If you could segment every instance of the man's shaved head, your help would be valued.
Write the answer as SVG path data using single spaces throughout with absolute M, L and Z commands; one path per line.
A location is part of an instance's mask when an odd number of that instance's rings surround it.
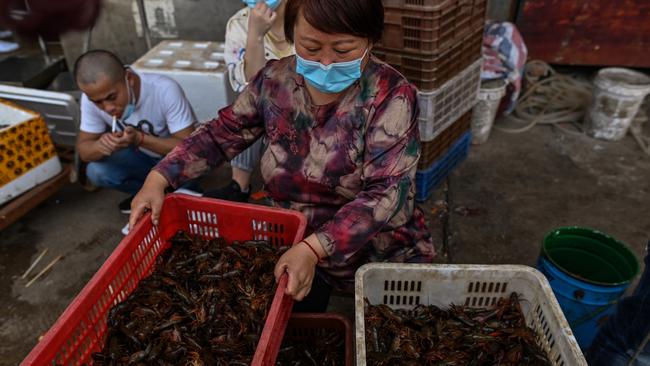
M 91 50 L 80 56 L 75 63 L 74 68 L 74 76 L 78 85 L 83 84 L 93 84 L 103 77 L 105 77 L 112 82 L 120 81 L 124 79 L 125 71 L 124 65 L 116 55 L 108 51 L 102 50 Z

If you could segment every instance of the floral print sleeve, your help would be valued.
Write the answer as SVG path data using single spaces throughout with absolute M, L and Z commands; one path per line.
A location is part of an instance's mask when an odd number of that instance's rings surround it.
M 362 249 L 381 231 L 392 229 L 405 224 L 404 218 L 409 217 L 413 209 L 413 197 L 409 195 L 415 176 L 420 151 L 417 118 L 417 99 L 415 89 L 409 85 L 403 85 L 390 91 L 383 102 L 370 112 L 369 121 L 365 135 L 365 150 L 363 158 L 362 179 L 363 188 L 352 201 L 341 207 L 336 214 L 316 231 L 321 243 L 330 256 L 331 265 L 345 264 Z M 406 210 L 406 215 L 402 215 L 400 219 L 394 220 L 402 210 Z
M 236 92 L 242 92 L 248 83 L 245 72 L 245 57 L 248 33 L 248 26 L 250 9 L 245 7 L 232 16 L 227 23 L 225 35 L 225 52 L 224 57 L 228 70 L 228 76 L 232 89 Z M 264 47 L 266 60 L 276 60 L 294 54 L 294 47 L 292 44 L 288 49 L 280 50 L 268 33 L 264 38 Z
M 248 9 L 242 9 L 229 19 L 226 27 L 225 38 L 225 52 L 224 57 L 228 70 L 228 76 L 232 89 L 236 92 L 241 92 L 247 84 L 244 69 L 244 59 L 247 35 Z
M 264 76 L 260 72 L 240 95 L 232 105 L 220 110 L 217 118 L 204 124 L 191 135 L 174 148 L 154 169 L 165 177 L 172 187 L 177 188 L 185 182 L 201 176 L 214 168 L 231 159 L 257 140 L 264 132 L 263 121 L 258 111 L 259 87 Z

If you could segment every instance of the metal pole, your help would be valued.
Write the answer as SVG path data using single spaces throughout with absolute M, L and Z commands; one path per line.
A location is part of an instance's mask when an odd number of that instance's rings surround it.
M 137 0 L 137 4 L 140 16 L 141 22 L 142 27 L 147 49 L 147 51 L 151 49 L 152 46 L 151 41 L 149 30 L 149 28 L 146 16 L 144 4 L 144 0 Z
M 92 37 L 93 26 L 91 25 L 86 34 L 86 40 L 85 38 L 83 53 L 84 53 L 88 52 L 90 49 Z

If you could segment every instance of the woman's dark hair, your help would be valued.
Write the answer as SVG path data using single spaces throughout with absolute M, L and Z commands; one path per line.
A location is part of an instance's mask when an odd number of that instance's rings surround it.
M 294 39 L 294 27 L 300 13 L 302 13 L 306 21 L 315 28 L 323 32 L 333 34 L 348 34 L 369 39 L 373 42 L 377 42 L 381 39 L 384 22 L 384 9 L 381 0 L 288 0 L 286 6 L 284 27 L 286 38 L 293 43 Z

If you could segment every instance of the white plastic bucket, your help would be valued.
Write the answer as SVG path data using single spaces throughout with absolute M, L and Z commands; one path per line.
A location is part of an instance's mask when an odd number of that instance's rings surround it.
M 472 113 L 471 127 L 472 133 L 472 144 L 482 144 L 488 140 L 500 102 L 505 92 L 507 83 L 502 79 L 496 79 L 482 82 L 478 95 L 478 102 L 474 107 Z
M 650 77 L 642 73 L 623 68 L 604 68 L 599 71 L 594 81 L 595 86 L 591 106 L 585 118 L 585 129 L 590 136 L 603 140 L 616 141 L 624 138 L 644 98 L 650 91 Z

